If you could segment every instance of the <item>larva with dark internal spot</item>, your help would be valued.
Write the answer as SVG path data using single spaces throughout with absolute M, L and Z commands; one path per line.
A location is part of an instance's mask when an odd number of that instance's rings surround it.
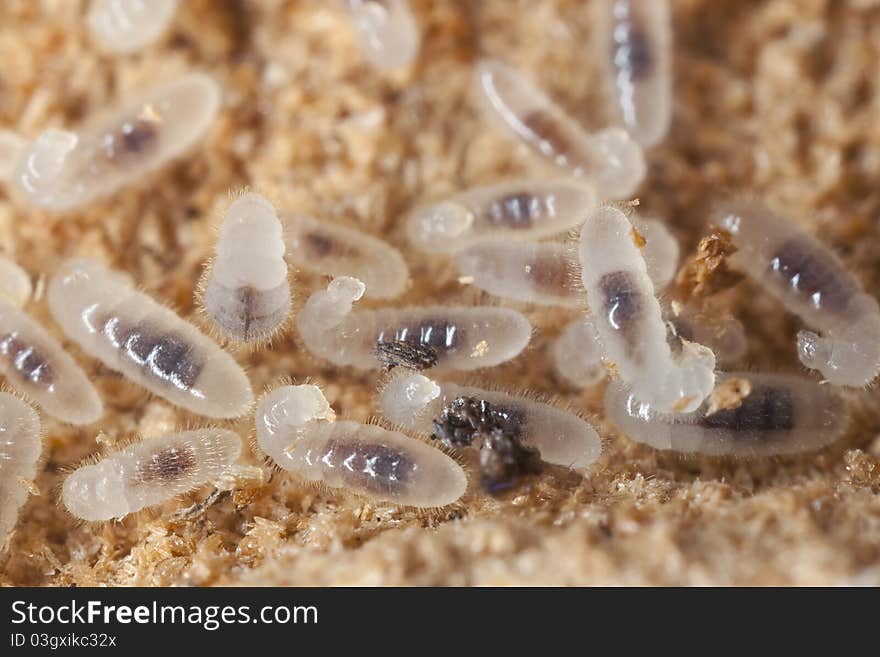
M 291 311 L 291 294 L 289 285 L 282 226 L 271 203 L 256 193 L 245 193 L 234 201 L 225 212 L 215 249 L 215 258 L 200 286 L 202 291 L 199 295 L 205 313 L 224 337 L 239 342 L 259 342 L 269 338 L 283 327 Z
M 496 365 L 516 357 L 529 343 L 532 328 L 528 320 L 520 313 L 510 309 L 490 307 L 435 306 L 392 308 L 352 311 L 352 306 L 364 293 L 364 283 L 351 277 L 337 277 L 329 284 L 326 290 L 314 292 L 296 318 L 299 332 L 309 352 L 338 365 L 372 370 L 381 366 L 375 352 L 377 343 L 393 341 L 411 342 L 435 349 L 437 370 L 472 370 Z
M 141 49 L 158 39 L 167 28 L 178 8 L 178 0 L 92 0 L 85 19 L 91 35 L 105 51 L 117 53 L 130 53 Z
M 4 256 L 0 256 L 0 300 L 4 301 L 17 308 L 22 308 L 30 298 L 33 290 L 30 276 L 16 263 Z
M 102 521 L 121 518 L 145 508 L 157 505 L 206 484 L 216 482 L 233 470 L 242 450 L 241 436 L 231 431 L 217 428 L 204 428 L 143 440 L 112 453 L 94 463 L 79 467 L 66 478 L 62 485 L 61 501 L 71 514 L 85 521 Z
M 52 128 L 45 131 L 25 148 L 19 159 L 13 178 L 18 188 L 29 202 L 36 206 L 58 211 L 74 209 L 143 179 L 144 175 L 160 168 L 186 151 L 205 135 L 220 107 L 220 90 L 218 84 L 206 74 L 191 73 L 151 89 L 137 101 L 95 119 L 76 132 Z
M 534 151 L 570 173 L 590 180 L 604 199 L 619 199 L 631 197 L 646 176 L 646 166 L 641 147 L 621 128 L 608 128 L 590 135 L 542 91 L 526 77 L 507 65 L 495 60 L 481 60 L 476 69 L 476 95 L 485 115 L 495 126 L 527 145 Z
M 447 455 L 417 439 L 378 426 L 349 421 L 335 421 L 335 416 L 321 390 L 312 384 L 277 387 L 258 404 L 255 420 L 257 443 L 261 450 L 281 468 L 295 473 L 304 480 L 350 491 L 371 499 L 409 506 L 428 508 L 446 506 L 458 500 L 467 489 L 467 476 L 461 467 Z
M 17 523 L 19 511 L 30 493 L 30 487 L 37 474 L 37 467 L 42 451 L 42 432 L 39 417 L 35 411 L 27 404 L 11 394 L 0 392 L 0 551 L 5 549 L 9 535 Z
M 650 405 L 639 401 L 633 393 L 621 385 L 612 385 L 606 390 L 605 405 L 606 413 L 622 432 L 633 440 L 660 449 L 717 456 L 757 457 L 812 451 L 831 444 L 841 437 L 848 423 L 848 415 L 841 399 L 832 388 L 797 376 L 740 372 L 718 375 L 719 385 L 732 378 L 748 380 L 750 391 L 737 407 L 721 408 L 710 415 L 708 402 L 692 413 L 671 415 L 656 412 Z
M 836 385 L 860 387 L 870 383 L 880 371 L 880 307 L 874 297 L 865 293 L 858 279 L 849 272 L 833 252 L 800 227 L 756 201 L 739 200 L 720 204 L 715 209 L 713 222 L 731 233 L 733 242 L 738 250 L 727 259 L 732 266 L 746 273 L 782 302 L 787 309 L 801 317 L 806 324 L 821 331 L 821 335 L 811 331 L 801 331 L 798 335 L 798 352 L 800 360 L 806 367 L 819 370 L 828 381 Z
M 584 211 L 597 205 L 598 199 L 594 187 L 578 180 L 563 179 L 545 180 L 513 180 L 475 188 L 456 194 L 442 201 L 425 205 L 417 209 L 408 217 L 406 227 L 410 241 L 424 251 L 451 253 L 482 242 L 504 239 L 518 239 L 531 240 L 565 233 L 581 223 Z
M 594 463 L 601 455 L 601 441 L 595 430 L 585 421 L 573 413 L 521 396 L 443 382 L 437 383 L 419 373 L 408 373 L 391 378 L 380 394 L 380 405 L 383 415 L 391 421 L 404 427 L 423 433 L 476 431 L 472 424 L 454 428 L 443 426 L 442 412 L 456 400 L 464 399 L 479 404 L 490 404 L 496 416 L 501 414 L 506 427 L 527 445 L 538 449 L 541 457 L 546 462 L 582 470 Z M 451 440 L 452 444 L 471 444 L 473 436 L 466 436 L 469 440 Z
M 395 298 L 405 290 L 410 278 L 409 269 L 401 253 L 385 241 L 360 231 L 301 215 L 288 214 L 283 217 L 286 245 L 286 256 L 289 263 L 299 269 L 329 276 L 351 276 L 363 281 L 366 286 L 366 295 L 372 298 Z
M 254 403 L 251 385 L 242 367 L 215 343 L 171 310 L 133 288 L 127 276 L 85 259 L 68 260 L 51 278 L 48 288 L 49 310 L 66 335 L 107 366 L 170 402 L 198 414 L 218 418 L 239 417 Z
M 407 0 L 346 0 L 349 12 L 359 35 L 363 50 L 370 62 L 377 68 L 383 70 L 403 69 L 409 67 L 418 53 L 421 41 L 421 37 L 418 25 L 412 13 Z

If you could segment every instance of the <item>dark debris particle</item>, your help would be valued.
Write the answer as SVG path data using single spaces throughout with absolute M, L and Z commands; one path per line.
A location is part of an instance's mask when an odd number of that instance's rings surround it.
M 378 341 L 374 349 L 374 353 L 377 359 L 387 371 L 399 366 L 418 371 L 429 369 L 437 364 L 438 357 L 437 350 L 428 344 L 414 343 L 400 340 L 392 341 Z
M 523 445 L 517 437 L 508 435 L 500 431 L 493 431 L 483 437 L 479 458 L 481 469 L 481 484 L 485 490 L 491 494 L 499 493 L 516 485 L 523 476 L 540 473 L 542 462 L 539 450 L 533 447 Z

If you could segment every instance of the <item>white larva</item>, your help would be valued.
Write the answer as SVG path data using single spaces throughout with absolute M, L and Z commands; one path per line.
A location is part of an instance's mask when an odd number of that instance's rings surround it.
M 217 482 L 233 470 L 242 450 L 241 436 L 232 431 L 216 428 L 204 428 L 147 439 L 114 452 L 94 463 L 79 467 L 63 481 L 60 500 L 72 515 L 85 521 L 103 521 L 122 518 L 129 514 L 157 505 L 209 483 Z
M 333 276 L 353 276 L 366 284 L 366 295 L 372 298 L 390 299 L 398 296 L 405 290 L 410 278 L 409 269 L 401 253 L 385 241 L 360 231 L 301 215 L 284 215 L 283 222 L 285 227 L 286 255 L 288 262 L 299 269 L 319 274 Z
M 605 74 L 615 110 L 622 124 L 637 142 L 646 148 L 655 145 L 664 139 L 669 130 L 672 112 L 672 28 L 668 0 L 602 0 L 600 26 L 597 42 L 599 60 L 606 63 Z
M 36 206 L 58 211 L 70 210 L 84 205 L 99 197 L 110 195 L 125 186 L 141 181 L 145 174 L 156 170 L 181 155 L 205 135 L 220 106 L 220 90 L 218 84 L 207 75 L 191 73 L 152 89 L 140 99 L 94 120 L 76 132 L 51 128 L 45 131 L 24 149 L 13 176 L 14 181 L 27 200 Z
M 732 378 L 747 380 L 751 390 L 738 407 L 724 408 L 710 414 L 708 402 L 693 413 L 670 415 L 657 412 L 621 385 L 611 385 L 606 391 L 605 412 L 626 437 L 659 449 L 716 456 L 756 457 L 812 451 L 833 443 L 842 435 L 848 423 L 848 417 L 843 402 L 833 389 L 803 378 L 791 375 L 739 372 L 719 375 L 719 384 Z
M 804 230 L 756 201 L 734 201 L 718 205 L 712 221 L 730 232 L 737 251 L 728 258 L 732 266 L 746 273 L 782 302 L 787 309 L 801 317 L 806 324 L 821 331 L 822 335 L 806 330 L 798 333 L 798 352 L 800 360 L 806 367 L 819 370 L 828 381 L 836 385 L 860 387 L 870 383 L 880 371 L 880 308 L 875 298 L 865 293 L 860 283 L 828 248 Z
M 346 0 L 347 6 L 360 39 L 362 47 L 369 61 L 379 70 L 393 70 L 409 68 L 418 53 L 421 40 L 419 27 L 412 13 L 407 0 Z
M 198 414 L 218 418 L 235 418 L 246 412 L 253 402 L 253 393 L 245 372 L 232 357 L 206 336 L 171 310 L 133 288 L 127 276 L 85 259 L 74 259 L 66 262 L 49 282 L 48 301 L 51 313 L 67 336 L 76 342 L 88 353 L 109 367 L 170 402 Z
M 567 232 L 581 223 L 584 211 L 597 205 L 599 200 L 592 185 L 573 179 L 551 179 L 547 180 L 512 180 L 469 189 L 438 202 L 430 203 L 418 208 L 408 216 L 406 227 L 409 240 L 421 250 L 439 253 L 453 253 L 480 243 L 505 239 L 531 240 L 554 236 Z
M 14 172 L 23 152 L 27 145 L 26 139 L 17 133 L 4 129 L 0 129 L 0 181 L 6 182 L 12 179 Z
M 4 550 L 10 534 L 17 522 L 19 511 L 29 495 L 31 485 L 37 474 L 37 466 L 42 450 L 42 433 L 38 415 L 31 407 L 14 396 L 0 391 L 0 551 Z
M 636 228 L 644 242 L 642 250 L 646 265 L 648 274 L 652 281 L 656 290 L 661 290 L 669 285 L 677 273 L 680 251 L 678 242 L 664 222 L 658 219 L 634 216 L 631 223 Z
M 224 337 L 241 342 L 256 342 L 268 339 L 284 325 L 291 311 L 291 294 L 289 285 L 282 225 L 271 203 L 262 196 L 254 193 L 245 193 L 234 201 L 225 212 L 215 249 L 215 258 L 202 286 L 201 299 L 204 311 Z
M 23 307 L 30 298 L 33 292 L 30 276 L 16 263 L 0 254 L 0 301 L 4 301 L 17 308 Z
M 36 402 L 47 413 L 63 421 L 75 424 L 89 424 L 98 420 L 103 413 L 103 404 L 97 392 L 84 372 L 53 337 L 38 323 L 21 310 L 0 300 L 0 370 L 11 386 Z
M 591 317 L 581 317 L 569 323 L 551 345 L 551 358 L 556 372 L 569 383 L 579 388 L 592 386 L 604 379 L 606 371 L 603 362 L 603 349 Z
M 574 175 L 583 177 L 591 181 L 604 199 L 620 199 L 632 196 L 646 175 L 646 166 L 641 147 L 621 128 L 608 128 L 590 135 L 533 83 L 514 69 L 498 61 L 485 59 L 476 66 L 477 97 L 485 115 L 495 126 L 529 146 L 532 150 L 550 160 L 559 167 Z
M 119 53 L 129 53 L 140 50 L 158 39 L 167 28 L 177 10 L 178 0 L 92 0 L 86 17 L 86 22 L 91 35 L 103 50 L 110 52 Z
M 538 449 L 543 461 L 583 471 L 598 459 L 601 453 L 601 441 L 595 430 L 586 422 L 577 416 L 548 404 L 531 400 L 526 397 L 445 382 L 437 383 L 419 373 L 408 373 L 401 376 L 392 377 L 380 394 L 380 408 L 387 419 L 404 427 L 423 433 L 433 433 L 441 419 L 442 411 L 458 399 L 491 405 L 493 412 L 503 413 L 508 421 L 516 423 L 518 433 L 524 444 Z
M 581 231 L 579 255 L 582 269 L 582 279 L 593 318 L 607 358 L 613 361 L 621 378 L 631 386 L 640 399 L 665 412 L 688 412 L 696 409 L 713 389 L 715 360 L 711 350 L 697 343 L 682 341 L 674 353 L 667 340 L 667 330 L 642 253 L 634 240 L 633 227 L 623 212 L 611 206 L 604 206 L 588 214 Z
M 326 290 L 314 292 L 296 318 L 299 332 L 310 353 L 342 366 L 350 366 L 360 369 L 374 369 L 381 365 L 374 352 L 378 343 L 403 342 L 431 348 L 435 352 L 437 370 L 472 370 L 496 365 L 516 357 L 527 345 L 531 336 L 531 324 L 522 314 L 510 309 L 491 307 L 434 306 L 372 309 L 352 312 L 352 305 L 363 296 L 365 287 L 361 281 L 348 277 L 339 277 L 332 280 Z
M 461 466 L 443 452 L 405 434 L 377 426 L 350 421 L 334 421 L 335 416 L 321 390 L 314 385 L 281 386 L 267 395 L 258 406 L 255 419 L 257 443 L 261 450 L 281 468 L 295 473 L 304 480 L 344 489 L 374 500 L 425 508 L 446 506 L 458 500 L 467 489 L 467 477 Z

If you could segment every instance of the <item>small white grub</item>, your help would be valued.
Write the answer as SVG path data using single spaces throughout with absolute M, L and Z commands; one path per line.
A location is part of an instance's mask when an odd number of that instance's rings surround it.
M 17 523 L 19 511 L 32 491 L 32 484 L 37 474 L 37 466 L 42 450 L 42 435 L 39 417 L 31 407 L 11 394 L 0 392 L 0 553 L 4 550 L 11 532 Z
M 103 50 L 115 53 L 131 53 L 142 49 L 158 39 L 167 29 L 178 7 L 178 0 L 91 0 L 86 20 L 91 35 Z
M 0 255 L 0 300 L 8 303 L 17 308 L 23 307 L 32 296 L 33 290 L 31 278 L 18 264 L 4 256 Z
M 529 343 L 532 328 L 528 320 L 520 313 L 510 309 L 491 307 L 434 306 L 372 309 L 352 312 L 352 305 L 363 296 L 365 287 L 361 281 L 348 277 L 336 277 L 325 290 L 314 292 L 296 318 L 299 332 L 310 352 L 337 365 L 366 369 L 378 368 L 381 364 L 375 353 L 377 344 L 388 342 L 412 343 L 435 351 L 436 369 L 455 370 L 472 370 L 496 365 L 516 357 Z
M 66 335 L 107 366 L 170 402 L 198 414 L 218 418 L 238 417 L 246 412 L 254 402 L 251 385 L 243 369 L 231 356 L 191 324 L 182 319 L 173 311 L 132 287 L 130 277 L 85 259 L 74 259 L 66 262 L 51 278 L 48 289 L 48 302 L 51 313 Z
M 680 246 L 664 222 L 658 219 L 634 216 L 632 220 L 633 225 L 645 242 L 642 252 L 645 259 L 648 274 L 652 281 L 656 290 L 661 290 L 668 286 L 675 276 L 677 272 L 680 255 Z
M 364 53 L 372 64 L 380 70 L 395 70 L 409 68 L 418 53 L 421 40 L 419 27 L 406 0 L 346 0 L 349 12 L 359 36 Z
M 834 389 L 797 376 L 738 372 L 718 375 L 719 385 L 731 378 L 748 381 L 750 390 L 738 405 L 709 413 L 709 400 L 693 413 L 671 415 L 658 412 L 621 385 L 611 385 L 605 393 L 605 412 L 622 432 L 633 440 L 659 449 L 718 456 L 756 457 L 812 451 L 833 443 L 842 435 L 848 423 L 848 415 L 844 404 Z M 738 389 L 745 389 L 740 382 Z
M 116 451 L 94 463 L 79 467 L 66 478 L 62 486 L 61 499 L 68 511 L 77 518 L 88 521 L 102 521 L 121 518 L 145 508 L 157 505 L 202 486 L 220 480 L 234 467 L 242 451 L 241 437 L 232 431 L 216 428 L 204 428 L 143 440 Z
M 624 129 L 608 128 L 590 135 L 530 80 L 506 64 L 493 60 L 481 60 L 476 70 L 478 100 L 486 117 L 497 127 L 528 146 L 534 151 L 575 176 L 581 176 L 593 182 L 603 199 L 619 199 L 631 197 L 646 176 L 646 166 L 642 149 Z
M 555 340 L 551 348 L 551 358 L 556 372 L 569 383 L 579 388 L 590 387 L 604 379 L 606 371 L 602 363 L 603 349 L 592 319 L 588 317 L 583 317 L 570 322 Z
M 403 505 L 427 508 L 446 506 L 458 500 L 467 488 L 467 477 L 461 466 L 444 453 L 415 438 L 377 426 L 349 421 L 334 421 L 335 416 L 321 390 L 312 385 L 280 386 L 267 395 L 258 406 L 255 419 L 257 443 L 260 449 L 281 468 L 293 472 L 304 480 L 344 489 L 371 499 Z
M 6 182 L 11 180 L 22 154 L 27 146 L 27 142 L 24 137 L 15 132 L 3 129 L 0 129 L 0 181 Z

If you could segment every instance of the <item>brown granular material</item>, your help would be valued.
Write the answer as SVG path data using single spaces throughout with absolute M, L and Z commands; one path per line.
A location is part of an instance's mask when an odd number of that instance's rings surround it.
M 32 208 L 0 190 L 0 248 L 36 277 L 51 274 L 64 256 L 93 256 L 129 273 L 150 293 L 194 318 L 193 288 L 214 241 L 211 218 L 231 190 L 247 185 L 267 192 L 287 209 L 360 227 L 405 250 L 414 282 L 400 304 L 453 303 L 468 299 L 449 260 L 414 255 L 403 237 L 403 216 L 419 203 L 474 185 L 547 171 L 539 161 L 480 120 L 471 95 L 472 67 L 479 56 L 499 57 L 536 78 L 566 110 L 591 130 L 607 124 L 595 39 L 595 3 L 565 0 L 412 0 L 424 43 L 417 64 L 407 74 L 383 75 L 365 63 L 344 12 L 326 0 L 194 0 L 183 4 L 163 41 L 134 56 L 107 56 L 97 52 L 84 29 L 85 2 L 69 0 L 5 0 L 0 6 L 0 125 L 32 137 L 47 126 L 72 126 L 150 83 L 190 69 L 206 70 L 224 86 L 223 109 L 206 139 L 184 159 L 106 200 L 64 217 Z M 181 521 L 175 512 L 206 499 L 209 489 L 113 524 L 79 524 L 57 506 L 54 493 L 66 469 L 98 449 L 98 431 L 112 444 L 134 433 L 154 435 L 199 422 L 74 351 L 103 396 L 108 411 L 97 426 L 77 430 L 46 419 L 45 461 L 0 571 L 0 583 L 16 585 L 407 584 L 880 584 L 880 445 L 876 390 L 852 393 L 853 429 L 843 442 L 825 451 L 793 458 L 752 461 L 682 458 L 630 442 L 602 419 L 602 386 L 577 392 L 563 387 L 549 369 L 548 345 L 571 314 L 529 308 L 536 331 L 532 346 L 514 362 L 483 373 L 485 383 L 549 394 L 590 415 L 606 443 L 602 459 L 586 477 L 550 467 L 499 499 L 472 492 L 455 508 L 432 514 L 366 502 L 341 492 L 314 489 L 278 472 L 259 488 L 225 496 Z M 669 139 L 648 153 L 649 175 L 638 193 L 641 213 L 666 218 L 687 254 L 708 234 L 705 222 L 713 200 L 727 193 L 758 196 L 816 232 L 874 292 L 880 282 L 880 120 L 880 3 L 870 0 L 675 0 L 675 113 Z M 281 375 L 318 382 L 341 418 L 365 419 L 374 413 L 379 374 L 339 370 L 306 354 L 293 333 L 261 351 L 236 353 L 258 391 Z M 746 325 L 750 341 L 746 367 L 755 371 L 798 371 L 793 338 L 800 324 L 748 280 L 724 292 L 725 305 Z M 40 298 L 27 309 L 60 336 Z M 302 276 L 295 283 L 300 298 L 326 281 Z

